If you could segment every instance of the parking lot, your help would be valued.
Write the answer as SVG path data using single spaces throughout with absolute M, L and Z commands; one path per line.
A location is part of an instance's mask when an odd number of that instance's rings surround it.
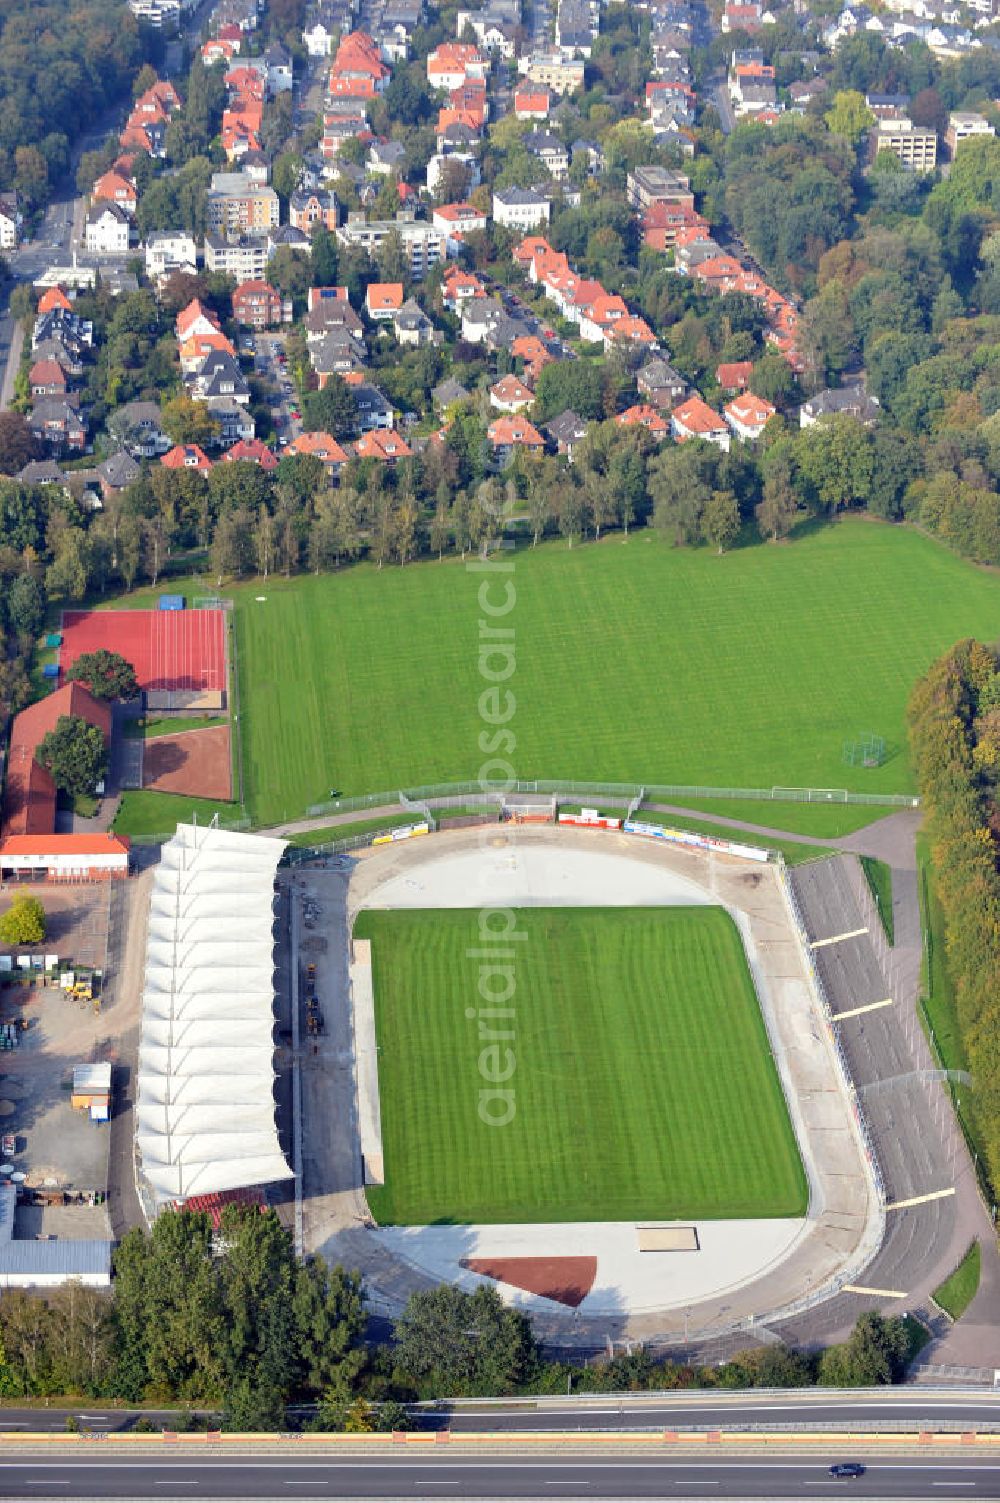
M 136 1025 L 137 998 L 108 983 L 103 995 L 99 986 L 92 1000 L 74 997 L 59 986 L 59 973 L 83 966 L 103 970 L 106 965 L 110 905 L 125 895 L 113 892 L 109 883 L 59 888 L 40 883 L 31 888 L 46 910 L 48 934 L 42 945 L 33 948 L 45 956 L 58 955 L 60 964 L 52 973 L 20 975 L 15 965 L 0 988 L 0 1025 L 12 1025 L 16 1045 L 4 1051 L 0 1069 L 0 1133 L 14 1137 L 14 1151 L 3 1158 L 23 1174 L 28 1189 L 68 1192 L 64 1207 L 19 1206 L 19 1235 L 38 1236 L 101 1237 L 110 1235 L 105 1205 L 90 1206 L 89 1197 L 107 1192 L 111 1125 L 92 1123 L 86 1113 L 71 1108 L 71 1086 L 74 1066 L 101 1061 L 119 1062 L 120 1040 Z M 5 908 L 12 889 L 4 889 L 0 906 Z

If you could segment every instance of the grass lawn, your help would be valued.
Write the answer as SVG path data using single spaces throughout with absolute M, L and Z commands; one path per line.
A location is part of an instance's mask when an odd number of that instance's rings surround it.
M 702 799 L 687 797 L 671 801 L 693 811 L 752 823 L 769 828 L 828 839 L 846 836 L 893 812 L 890 808 L 832 803 L 828 804 L 789 802 L 777 800 Z
M 976 1240 L 970 1246 L 962 1260 L 953 1272 L 933 1293 L 934 1301 L 954 1319 L 958 1320 L 972 1301 L 978 1289 L 980 1279 L 981 1259 L 980 1244 Z
M 242 817 L 239 805 L 150 790 L 125 791 L 113 825 L 116 833 L 127 834 L 137 841 L 173 835 L 177 822 L 190 822 L 194 814 L 199 821 L 207 824 L 217 812 L 222 825 L 234 823 Z
M 479 1005 L 480 963 L 466 953 L 480 944 L 478 910 L 362 912 L 354 936 L 371 938 L 386 1184 L 367 1193 L 375 1218 L 386 1223 L 543 1221 L 801 1216 L 808 1202 L 805 1176 L 738 930 L 722 908 L 566 909 L 519 909 L 513 998 L 514 1020 L 497 1025 L 467 1014 Z M 481 1091 L 514 1091 L 514 1118 L 495 1127 L 480 1119 Z M 515 1035 L 490 1059 L 483 1026 L 509 1027 Z M 516 1064 L 507 1084 L 496 1083 L 509 1069 L 508 1046 Z M 503 976 L 486 981 L 499 990 Z
M 222 726 L 228 723 L 226 718 L 218 716 L 164 717 L 147 717 L 126 722 L 126 735 L 133 739 L 150 739 L 160 736 L 176 735 L 189 731 Z
M 411 811 L 397 814 L 388 814 L 379 819 L 334 825 L 325 825 L 312 830 L 294 833 L 284 837 L 290 845 L 308 848 L 328 845 L 334 842 L 418 822 L 420 816 Z
M 874 899 L 885 934 L 889 944 L 894 944 L 894 926 L 892 884 L 892 872 L 888 864 L 877 858 L 861 855 L 860 861 L 870 890 Z
M 908 792 L 913 785 L 905 751 L 904 708 L 912 683 L 941 651 L 966 634 L 993 640 L 1000 617 L 1000 580 L 961 561 L 927 538 L 900 528 L 847 520 L 784 546 L 742 548 L 720 557 L 707 550 L 674 550 L 650 530 L 570 549 L 559 543 L 521 551 L 513 558 L 516 605 L 498 624 L 514 627 L 517 657 L 511 762 L 520 776 L 760 787 L 782 784 Z M 476 777 L 483 763 L 479 698 L 488 685 L 478 671 L 478 590 L 485 576 L 449 560 L 381 570 L 365 565 L 335 575 L 276 579 L 235 587 L 246 798 L 260 824 L 292 819 L 336 787 L 346 795 Z M 886 766 L 870 770 L 843 765 L 842 742 L 868 729 L 884 736 L 890 754 Z
M 918 834 L 916 840 L 920 905 L 925 944 L 922 977 L 922 1021 L 944 1069 L 968 1072 L 969 1063 L 959 1025 L 956 997 L 947 963 L 945 919 L 935 888 L 929 845 L 926 835 Z M 969 1145 L 977 1153 L 980 1166 L 986 1162 L 983 1142 L 975 1113 L 975 1091 L 954 1085 L 951 1089 L 952 1100 Z

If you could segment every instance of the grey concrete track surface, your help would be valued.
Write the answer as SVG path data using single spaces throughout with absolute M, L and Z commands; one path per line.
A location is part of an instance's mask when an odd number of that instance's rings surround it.
M 333 1460 L 290 1455 L 226 1456 L 208 1462 L 200 1456 L 160 1458 L 122 1457 L 120 1461 L 95 1457 L 0 1459 L 0 1498 L 332 1498 L 574 1498 L 808 1498 L 845 1489 L 851 1497 L 911 1499 L 952 1495 L 996 1498 L 1000 1489 L 1000 1460 L 916 1455 L 877 1458 L 861 1447 L 844 1454 L 842 1446 L 813 1457 L 741 1455 L 683 1457 L 641 1453 L 583 1455 L 564 1447 L 555 1454 L 505 1455 L 395 1455 L 365 1459 L 344 1456 Z M 832 1479 L 829 1464 L 843 1460 L 860 1461 L 868 1468 L 860 1479 Z
M 854 936 L 818 946 L 813 954 L 834 1015 L 894 996 L 893 1005 L 843 1020 L 838 1025 L 842 1046 L 870 1128 L 889 1203 L 954 1190 L 953 1195 L 887 1213 L 884 1244 L 861 1281 L 866 1288 L 897 1291 L 905 1298 L 877 1301 L 887 1314 L 922 1307 L 933 1289 L 951 1272 L 974 1236 L 985 1240 L 987 1260 L 994 1258 L 990 1221 L 978 1196 L 973 1170 L 942 1087 L 919 1076 L 933 1065 L 914 1011 L 916 978 L 910 965 L 892 966 L 890 950 L 885 971 L 876 956 L 876 916 L 859 901 L 864 895 L 855 858 L 845 855 L 795 868 L 790 877 L 810 938 L 821 942 L 845 934 Z M 840 1330 L 874 1302 L 870 1296 L 839 1295 L 781 1333 L 793 1340 L 819 1341 Z M 979 1364 L 1000 1362 L 1000 1330 L 992 1329 L 977 1346 Z

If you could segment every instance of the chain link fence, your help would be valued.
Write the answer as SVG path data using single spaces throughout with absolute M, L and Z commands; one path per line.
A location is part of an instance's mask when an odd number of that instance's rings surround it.
M 627 803 L 637 798 L 645 802 L 688 798 L 846 805 L 893 808 L 919 808 L 919 798 L 905 794 L 861 792 L 844 788 L 836 789 L 776 785 L 766 788 L 702 785 L 644 784 L 544 779 L 520 779 L 510 782 L 481 780 L 418 786 L 405 789 L 405 797 L 415 803 L 454 797 L 532 793 L 572 797 L 604 797 Z M 398 789 L 351 797 L 336 797 L 307 807 L 306 813 L 309 818 L 400 805 L 402 792 Z

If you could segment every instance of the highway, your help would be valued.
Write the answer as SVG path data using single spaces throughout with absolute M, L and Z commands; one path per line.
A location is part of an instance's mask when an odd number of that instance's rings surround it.
M 1000 1494 L 1000 1460 L 912 1456 L 873 1458 L 863 1451 L 815 1457 L 737 1455 L 706 1459 L 625 1454 L 594 1457 L 567 1453 L 495 1456 L 341 1456 L 334 1459 L 250 1454 L 213 1458 L 174 1456 L 165 1459 L 32 1456 L 0 1460 L 0 1498 L 298 1498 L 408 1498 L 435 1499 L 638 1498 L 797 1499 L 846 1493 L 853 1498 L 898 1499 L 960 1497 L 995 1498 Z M 860 1478 L 836 1479 L 828 1474 L 831 1460 L 860 1460 L 867 1469 Z

